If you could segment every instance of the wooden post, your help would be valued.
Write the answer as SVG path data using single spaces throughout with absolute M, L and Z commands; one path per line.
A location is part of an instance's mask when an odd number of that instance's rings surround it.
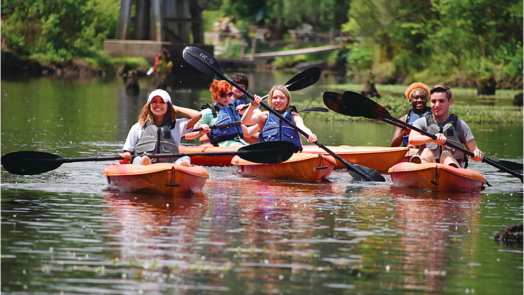
M 334 41 L 334 31 L 332 27 L 329 32 L 329 45 L 333 45 Z
M 240 54 L 239 55 L 240 59 L 244 59 L 244 56 L 245 50 L 247 46 L 247 42 L 243 39 L 242 40 L 240 51 Z
M 254 60 L 255 59 L 255 55 L 257 43 L 257 40 L 256 35 L 253 39 L 252 37 L 251 51 L 250 60 Z
M 164 40 L 163 36 L 162 27 L 162 16 L 160 6 L 161 5 L 160 0 L 151 0 L 151 10 L 152 14 L 151 25 L 151 39 L 155 41 L 160 41 Z
M 127 37 L 131 20 L 131 12 L 132 0 L 121 0 L 120 7 L 119 16 L 119 20 L 118 24 L 117 29 L 116 39 L 127 39 Z

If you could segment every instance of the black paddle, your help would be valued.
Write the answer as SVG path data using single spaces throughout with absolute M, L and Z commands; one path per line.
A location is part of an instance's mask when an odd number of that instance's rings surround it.
M 227 76 L 218 62 L 208 53 L 201 49 L 194 47 L 186 47 L 183 52 L 183 58 L 190 64 L 204 73 L 218 80 L 225 80 L 232 85 L 241 91 L 253 100 L 255 96 L 238 85 Z M 321 143 L 316 140 L 315 144 L 330 154 L 346 166 L 349 173 L 356 181 L 385 181 L 385 178 L 376 171 L 364 166 L 351 164 L 330 150 Z M 306 137 L 310 136 L 276 111 L 265 104 L 261 101 L 261 106 L 262 106 L 275 115 L 281 120 L 286 123 Z
M 229 123 L 217 125 L 209 126 L 210 129 L 215 129 L 228 127 L 233 126 L 237 126 L 241 125 L 241 123 L 240 121 L 236 121 L 236 122 Z M 196 128 L 198 129 L 193 129 L 193 133 L 195 131 L 200 131 L 204 129 L 200 128 Z
M 385 108 L 374 101 L 358 93 L 350 91 L 345 91 L 343 97 L 344 104 L 348 109 L 352 109 L 352 113 L 359 113 L 353 116 L 361 116 L 373 119 L 379 119 L 386 118 L 427 136 L 435 140 L 437 136 L 429 133 L 391 116 Z M 518 178 L 523 182 L 523 175 L 512 170 L 494 160 L 484 157 L 482 162 L 486 163 L 506 172 Z M 474 153 L 452 142 L 446 142 L 445 145 L 454 148 L 463 152 L 471 157 L 474 157 Z
M 316 83 L 319 79 L 321 75 L 321 71 L 319 67 L 313 67 L 300 72 L 293 77 L 288 81 L 286 82 L 285 87 L 290 91 L 295 91 L 303 89 L 308 87 Z M 242 110 L 249 108 L 250 103 L 243 106 Z M 265 95 L 262 99 L 268 98 L 268 95 Z
M 123 158 L 118 156 L 79 158 L 63 158 L 57 155 L 49 153 L 34 151 L 18 151 L 6 154 L 1 159 L 1 163 L 6 170 L 10 173 L 20 175 L 31 175 L 43 173 L 53 170 L 59 167 L 64 163 L 92 161 L 109 161 L 120 160 Z M 283 162 L 291 157 L 296 149 L 293 143 L 285 141 L 274 141 L 268 142 L 257 143 L 239 148 L 237 151 L 227 152 L 205 153 L 186 153 L 146 155 L 152 158 L 166 158 L 188 156 L 212 156 L 237 155 L 243 159 L 253 162 L 270 164 Z
M 325 104 L 332 110 L 338 113 L 350 116 L 360 116 L 358 110 L 352 110 L 345 106 L 343 100 L 343 95 L 335 92 L 326 91 L 323 95 L 323 99 Z M 406 128 L 399 124 L 383 118 L 379 120 L 381 120 L 385 122 L 396 126 L 400 128 Z

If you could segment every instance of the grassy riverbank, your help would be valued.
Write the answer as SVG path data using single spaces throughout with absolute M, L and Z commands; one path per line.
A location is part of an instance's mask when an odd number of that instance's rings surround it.
M 467 97 L 476 97 L 476 89 L 462 88 L 453 88 L 454 103 L 451 107 L 451 112 L 456 114 L 463 120 L 468 123 L 510 124 L 523 124 L 523 112 L 522 107 L 512 106 L 510 102 L 519 91 L 511 90 L 497 90 L 496 95 L 482 97 L 481 99 L 491 103 L 494 105 L 489 105 L 473 103 L 464 103 L 460 98 Z M 406 89 L 406 85 L 377 85 L 377 91 L 383 95 L 381 98 L 371 98 L 375 101 L 387 109 L 392 116 L 399 118 L 403 116 L 410 107 L 408 102 L 403 93 Z M 331 111 L 327 113 L 310 112 L 300 114 L 306 119 L 355 121 L 370 120 L 362 117 L 349 117 Z M 313 107 L 326 107 L 322 98 L 318 98 L 294 103 L 298 109 L 303 109 Z M 359 92 L 363 89 L 363 85 L 349 84 L 343 85 L 330 85 L 329 88 L 336 92 L 341 93 L 347 90 Z M 497 105 L 497 102 L 505 102 Z

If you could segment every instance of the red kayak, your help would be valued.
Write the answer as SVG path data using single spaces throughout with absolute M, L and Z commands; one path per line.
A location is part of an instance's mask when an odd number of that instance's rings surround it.
M 392 167 L 388 171 L 395 186 L 400 187 L 421 189 L 439 192 L 473 192 L 482 190 L 487 181 L 479 172 L 473 170 L 454 167 L 437 163 L 416 164 L 407 162 L 409 163 L 400 163 Z

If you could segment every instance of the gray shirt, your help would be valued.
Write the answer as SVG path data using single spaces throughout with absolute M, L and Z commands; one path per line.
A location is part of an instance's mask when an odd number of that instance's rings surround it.
M 456 127 L 459 140 L 464 144 L 473 139 L 475 139 L 468 125 L 464 121 L 457 119 Z M 413 124 L 413 126 L 427 132 L 428 130 L 428 126 L 425 117 L 423 117 L 416 120 Z M 440 158 L 440 153 L 438 148 L 437 150 L 433 150 L 434 155 L 436 160 Z M 441 127 L 442 127 L 449 122 L 449 117 L 444 123 L 436 122 Z M 422 149 L 425 145 L 421 147 Z

